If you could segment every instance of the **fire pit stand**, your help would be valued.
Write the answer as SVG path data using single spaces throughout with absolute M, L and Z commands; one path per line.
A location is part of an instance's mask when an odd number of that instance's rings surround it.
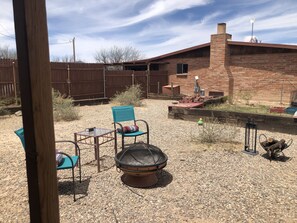
M 124 183 L 132 187 L 137 187 L 142 188 L 149 187 L 155 185 L 158 181 L 156 174 L 157 171 L 162 169 L 166 166 L 168 158 L 159 148 L 150 144 L 140 143 L 130 145 L 115 156 L 116 167 L 123 171 L 124 173 L 121 178 Z

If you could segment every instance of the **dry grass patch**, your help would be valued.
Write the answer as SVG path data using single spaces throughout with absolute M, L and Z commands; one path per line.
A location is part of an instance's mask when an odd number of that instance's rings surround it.
M 54 120 L 57 121 L 63 121 L 61 120 L 67 121 L 79 120 L 79 115 L 77 109 L 74 107 L 73 100 L 72 98 L 63 96 L 59 91 L 53 90 L 52 89 L 53 107 L 53 112 Z
M 234 152 L 238 150 L 237 147 L 240 143 L 238 140 L 239 134 L 239 128 L 236 123 L 232 122 L 224 123 L 219 122 L 217 118 L 209 118 L 204 120 L 203 125 L 197 125 L 194 132 L 191 137 L 192 141 L 195 143 L 203 144 L 207 146 L 208 149 L 213 149 L 217 148 L 220 150 L 222 150 L 230 152 Z M 219 147 L 216 145 L 221 144 Z

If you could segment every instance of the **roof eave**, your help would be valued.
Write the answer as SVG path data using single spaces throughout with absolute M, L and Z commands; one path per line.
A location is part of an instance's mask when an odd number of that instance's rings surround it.
M 228 45 L 232 45 L 245 46 L 262 47 L 278 48 L 287 49 L 293 49 L 297 50 L 297 45 L 280 44 L 261 43 L 242 42 L 240 41 L 230 41 L 229 39 L 228 44 Z

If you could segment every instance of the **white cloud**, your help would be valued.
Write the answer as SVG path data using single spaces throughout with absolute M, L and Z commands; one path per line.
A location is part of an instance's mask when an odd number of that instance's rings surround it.
M 130 18 L 123 22 L 122 26 L 126 26 L 134 24 L 157 16 L 161 16 L 177 10 L 181 10 L 204 5 L 208 4 L 211 1 L 207 0 L 182 0 L 184 1 L 176 0 L 157 0 L 146 8 L 141 10 L 139 14 L 139 15 Z
M 130 0 L 123 3 L 118 0 L 91 0 L 87 1 L 53 0 L 47 0 L 47 9 L 49 36 L 50 43 L 61 43 L 69 41 L 74 37 L 76 38 L 76 54 L 78 59 L 91 62 L 96 51 L 116 45 L 122 46 L 131 45 L 142 51 L 148 57 L 156 56 L 211 41 L 210 35 L 216 33 L 216 23 L 227 22 L 227 32 L 233 35 L 232 40 L 243 41 L 245 37 L 250 36 L 251 28 L 250 19 L 255 17 L 254 33 L 262 42 L 281 43 L 288 43 L 288 38 L 297 39 L 297 4 L 292 0 L 275 1 L 271 0 L 263 0 L 247 2 L 237 1 L 226 1 L 223 5 L 221 1 L 207 0 Z M 11 0 L 1 0 L 0 33 L 7 35 L 14 35 L 12 4 Z M 51 55 L 62 57 L 66 55 L 72 55 L 72 43 L 50 45 Z M 15 47 L 14 39 L 0 35 L 0 44 Z M 193 10 L 188 14 L 177 15 L 194 7 L 197 12 Z M 179 19 L 171 20 L 176 14 Z

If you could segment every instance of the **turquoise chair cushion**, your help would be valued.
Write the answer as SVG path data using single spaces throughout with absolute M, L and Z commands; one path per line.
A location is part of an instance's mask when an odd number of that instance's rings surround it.
M 64 156 L 58 167 L 57 165 L 57 170 L 64 169 L 68 169 L 72 168 L 77 164 L 78 160 L 78 156 L 71 156 L 71 158 L 73 162 L 73 167 L 71 161 L 69 157 Z

